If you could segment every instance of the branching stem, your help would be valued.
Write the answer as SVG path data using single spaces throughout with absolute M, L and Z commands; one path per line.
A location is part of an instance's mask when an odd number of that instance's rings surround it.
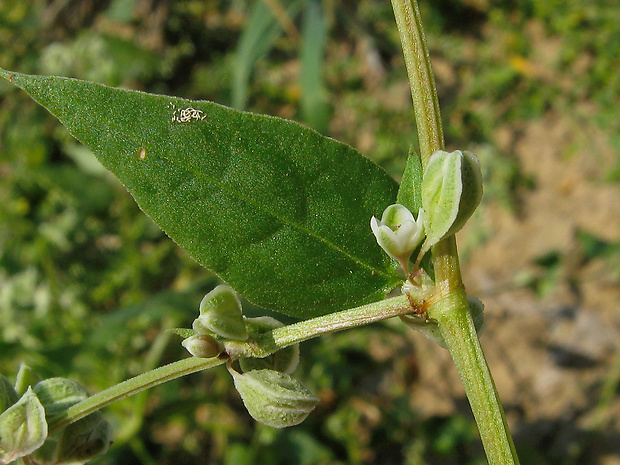
M 226 352 L 218 357 L 205 359 L 192 357 L 172 363 L 142 374 L 102 391 L 71 407 L 49 420 L 50 434 L 112 403 L 168 381 L 193 373 L 224 364 L 229 358 L 252 357 L 265 357 L 285 347 L 328 333 L 361 326 L 393 317 L 407 314 L 413 311 L 405 295 L 381 301 L 307 320 L 275 329 L 263 334 L 259 338 L 241 342 L 237 341 L 225 342 Z

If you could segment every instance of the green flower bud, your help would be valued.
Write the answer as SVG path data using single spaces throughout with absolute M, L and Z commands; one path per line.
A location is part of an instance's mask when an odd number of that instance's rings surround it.
M 285 325 L 275 318 L 268 316 L 260 316 L 262 317 L 246 318 L 245 320 L 246 326 L 249 332 L 255 335 L 259 335 L 266 332 L 276 328 L 282 327 Z
M 477 334 L 479 335 L 483 332 L 485 322 L 484 317 L 484 304 L 478 299 L 476 297 L 468 296 L 467 299 L 468 304 L 470 313 L 472 317 Z
M 192 356 L 202 358 L 210 358 L 219 355 L 223 350 L 221 344 L 213 337 L 208 334 L 197 334 L 184 339 L 181 343 Z
M 424 211 L 420 209 L 417 220 L 414 218 L 412 213 L 405 207 L 399 204 L 392 204 L 383 213 L 381 221 L 379 221 L 373 216 L 371 219 L 371 228 L 375 236 L 378 243 L 389 256 L 397 260 L 404 271 L 408 274 L 408 262 L 413 252 L 423 240 L 424 236 L 424 225 L 423 221 Z
M 249 413 L 256 421 L 275 428 L 282 428 L 296 425 L 302 422 L 316 406 L 319 400 L 310 393 L 307 388 L 288 374 L 266 369 L 250 371 L 242 374 L 230 369 L 234 381 L 235 387 L 239 393 Z
M 44 407 L 30 387 L 19 400 L 0 415 L 0 463 L 9 463 L 19 458 L 30 454 L 43 445 L 48 433 L 48 428 L 46 420 Z
M 193 323 L 193 329 L 198 333 L 206 333 L 211 332 L 218 336 L 228 339 L 239 340 L 247 340 L 248 334 L 243 317 L 241 303 L 236 293 L 230 286 L 224 285 L 219 285 L 205 296 L 200 303 L 200 316 Z
M 18 394 L 9 380 L 5 376 L 0 375 L 0 414 L 17 402 L 19 398 Z
M 433 153 L 424 172 L 421 190 L 422 203 L 425 214 L 424 221 L 427 237 L 420 256 L 425 253 L 435 244 L 444 238 L 458 232 L 473 213 L 479 204 L 483 193 L 481 168 L 478 159 L 472 152 L 456 150 L 450 153 L 440 150 Z
M 284 348 L 265 358 L 243 358 L 239 360 L 240 367 L 245 372 L 263 369 L 269 369 L 289 374 L 293 373 L 298 365 L 300 353 L 299 344 L 294 344 L 294 345 Z
M 49 418 L 65 410 L 71 406 L 88 398 L 88 393 L 85 388 L 75 381 L 64 378 L 56 377 L 43 380 L 38 383 L 34 386 L 34 391 L 45 408 L 47 417 Z
M 55 453 L 55 464 L 60 465 L 67 464 L 82 464 L 103 454 L 107 451 L 111 442 L 112 434 L 112 430 L 111 426 L 101 413 L 97 411 L 76 422 L 69 425 L 62 431 Z

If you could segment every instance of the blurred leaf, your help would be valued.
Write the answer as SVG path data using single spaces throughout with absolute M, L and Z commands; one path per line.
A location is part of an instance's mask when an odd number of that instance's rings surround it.
M 590 260 L 602 257 L 607 257 L 610 255 L 620 253 L 620 242 L 611 242 L 603 240 L 588 231 L 580 230 L 576 234 L 577 240 L 578 240 L 585 259 Z
M 201 264 L 215 271 L 245 297 L 257 304 L 292 316 L 305 318 L 379 300 L 400 281 L 391 261 L 377 246 L 368 225 L 368 218 L 381 213 L 395 199 L 397 185 L 384 171 L 351 148 L 292 122 L 270 117 L 241 113 L 209 102 L 188 100 L 107 87 L 99 84 L 65 78 L 33 76 L 4 72 L 4 76 L 23 89 L 60 119 L 70 132 L 96 153 L 102 163 L 119 177 L 144 211 Z
M 235 54 L 235 64 L 233 70 L 232 93 L 232 107 L 242 110 L 246 108 L 249 94 L 249 80 L 254 66 L 257 61 L 268 53 L 282 32 L 282 27 L 266 3 L 260 0 L 254 1 L 249 14 L 249 19 L 245 26 Z M 289 0 L 287 11 L 293 17 L 303 4 L 301 0 Z
M 327 133 L 330 113 L 324 81 L 324 68 L 325 50 L 327 42 L 327 30 L 321 7 L 321 2 L 316 0 L 308 0 L 304 16 L 304 23 L 301 54 L 301 85 L 302 89 L 301 104 L 302 119 L 311 127 L 324 134 Z
M 110 85 L 119 85 L 129 79 L 148 78 L 156 74 L 166 61 L 156 54 L 137 46 L 132 42 L 123 39 L 119 37 L 107 36 L 88 30 L 80 34 L 75 40 L 68 42 L 53 42 L 42 51 L 40 59 L 42 72 L 46 74 L 67 75 L 95 81 L 103 82 Z
M 309 465 L 325 463 L 332 463 L 334 457 L 330 450 L 312 435 L 306 431 L 294 429 L 287 435 L 279 439 L 278 444 L 281 449 L 284 456 L 288 458 L 289 463 L 294 463 L 300 465 Z

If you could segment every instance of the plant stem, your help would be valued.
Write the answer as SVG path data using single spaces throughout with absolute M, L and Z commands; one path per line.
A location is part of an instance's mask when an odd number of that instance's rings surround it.
M 488 460 L 491 465 L 519 464 L 518 459 L 500 400 L 491 374 L 481 347 L 467 303 L 464 289 L 462 287 L 448 293 L 428 310 L 429 317 L 437 322 L 444 340 L 458 369 L 463 385 L 474 415 Z
M 392 0 L 392 4 L 396 21 L 398 27 L 414 105 L 413 105 L 417 128 L 422 165 L 424 168 L 433 152 L 444 148 L 444 142 L 440 111 L 434 77 L 432 71 L 418 6 L 417 2 L 409 0 Z
M 223 356 L 205 359 L 193 357 L 175 362 L 142 374 L 104 390 L 72 406 L 49 420 L 50 434 L 112 403 L 168 381 L 223 364 L 230 358 L 251 357 L 265 357 L 283 348 L 323 334 L 356 327 L 413 312 L 408 299 L 403 295 L 396 297 L 319 317 L 275 329 L 247 341 L 229 341 L 224 343 L 226 350 Z
M 432 305 L 427 309 L 428 317 L 436 321 L 461 377 L 468 398 L 474 414 L 489 463 L 493 465 L 519 464 L 518 459 L 500 400 L 473 324 L 462 282 L 456 242 L 453 235 L 433 246 L 432 253 L 437 294 Z M 444 149 L 443 131 L 437 94 L 418 6 L 416 0 L 391 0 L 401 41 L 410 84 L 418 133 L 422 166 L 425 167 L 434 151 Z
M 193 357 L 171 363 L 139 375 L 100 392 L 70 407 L 49 420 L 49 430 L 50 434 L 112 403 L 143 391 L 147 389 L 177 378 L 225 363 L 225 359 L 216 358 L 202 359 Z

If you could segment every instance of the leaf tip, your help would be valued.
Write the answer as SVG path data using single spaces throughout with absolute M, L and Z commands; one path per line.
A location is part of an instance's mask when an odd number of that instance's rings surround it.
M 2 68 L 0 68 L 0 77 L 4 78 L 5 79 L 10 83 L 14 82 L 13 81 L 13 79 L 16 74 L 15 72 L 5 70 Z

